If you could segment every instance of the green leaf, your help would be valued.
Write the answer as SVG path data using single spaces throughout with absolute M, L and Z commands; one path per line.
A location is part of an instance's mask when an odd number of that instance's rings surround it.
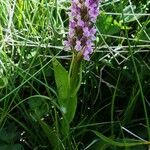
M 75 115 L 77 104 L 77 96 L 76 95 L 72 96 L 70 94 L 70 96 L 67 103 L 67 112 L 69 113 L 66 113 L 66 116 L 69 123 L 72 121 Z
M 29 106 L 30 110 L 29 108 L 30 113 L 34 119 L 35 120 L 36 120 L 36 116 L 38 116 L 40 118 L 47 114 L 49 111 L 49 105 L 45 99 L 41 96 L 39 94 L 39 97 L 32 97 L 28 100 Z
M 14 131 L 9 129 L 10 130 L 6 129 L 8 130 L 7 132 L 5 129 L 1 129 L 0 132 L 0 143 L 5 143 L 9 144 L 15 141 L 17 136 L 18 136 L 18 132 L 17 134 L 14 128 Z M 11 126 L 11 125 L 10 124 L 10 126 Z M 13 127 L 13 126 L 12 125 L 12 127 Z
M 114 24 L 113 19 L 113 17 L 111 16 L 109 16 L 103 13 L 100 13 L 102 14 L 98 17 L 97 22 L 97 26 L 100 32 L 100 33 L 105 34 L 113 35 L 114 34 L 118 33 L 120 31 L 120 27 L 118 25 Z
M 58 95 L 58 101 L 62 111 L 65 122 L 66 121 L 69 123 L 73 120 L 75 113 L 77 105 L 77 97 L 76 95 L 81 83 L 81 77 L 82 72 L 81 67 L 81 63 L 80 59 L 77 59 L 80 57 L 75 57 L 77 58 L 73 59 L 73 65 L 71 69 L 71 75 L 69 75 L 65 68 L 55 59 L 54 58 L 53 65 L 54 70 L 56 85 L 57 85 Z
M 0 150 L 24 150 L 23 146 L 20 144 L 16 143 L 17 141 L 17 139 L 18 141 L 20 137 L 17 131 L 16 130 L 15 126 L 13 124 L 9 124 L 11 125 L 5 129 L 1 129 L 0 132 Z
M 73 55 L 72 61 L 72 65 L 70 67 L 70 74 L 71 72 L 70 79 L 70 91 L 72 92 L 70 92 L 72 96 L 76 95 L 80 87 L 82 79 L 82 54 L 81 56 L 79 52 L 78 55 L 74 57 Z
M 65 107 L 67 103 L 69 90 L 69 78 L 68 73 L 64 67 L 55 59 L 54 58 L 53 65 L 55 78 L 56 86 L 57 84 L 58 97 L 59 103 L 60 105 Z
M 72 93 L 70 93 L 70 80 L 69 75 L 65 68 L 55 59 L 53 62 L 53 66 L 54 70 L 55 78 L 56 83 L 58 92 L 58 100 L 60 107 L 61 110 L 63 114 L 64 119 L 69 123 L 73 120 L 76 108 L 77 100 L 76 101 L 76 96 L 72 96 Z
M 140 145 L 147 145 L 145 144 L 149 145 L 150 143 L 150 142 L 146 142 L 134 140 L 130 140 L 130 143 L 128 139 L 128 141 L 124 139 L 120 142 L 116 141 L 115 141 L 112 139 L 105 136 L 99 132 L 95 131 L 92 131 L 93 133 L 97 135 L 100 139 L 111 145 L 113 145 L 119 147 L 128 147 Z

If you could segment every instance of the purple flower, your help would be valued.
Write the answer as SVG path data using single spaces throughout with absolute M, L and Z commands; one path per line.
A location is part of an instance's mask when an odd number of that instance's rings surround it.
M 97 8 L 93 7 L 91 7 L 89 11 L 90 18 L 92 22 L 95 22 L 99 12 Z
M 97 33 L 96 32 L 96 27 L 95 29 L 94 27 L 90 29 L 90 33 L 93 34 Z
M 82 49 L 81 42 L 82 41 L 77 40 L 76 42 L 76 46 L 75 47 L 76 51 L 80 51 Z
M 84 27 L 83 30 L 83 35 L 88 38 L 88 36 L 89 38 L 91 34 L 90 33 L 90 29 L 89 31 L 88 27 Z
M 69 22 L 69 28 L 70 28 L 74 29 L 76 26 L 76 22 L 73 20 Z
M 69 50 L 73 50 L 77 52 L 81 52 L 85 60 L 89 60 L 90 58 L 90 54 L 94 53 L 93 52 L 93 41 L 97 40 L 96 39 L 95 35 L 96 33 L 96 28 L 93 27 L 99 12 L 98 6 L 99 0 L 72 0 L 71 9 L 70 16 L 69 14 L 70 19 L 69 24 L 68 41 L 66 41 L 64 42 L 65 46 L 65 49 Z
M 89 53 L 88 51 L 84 51 L 83 55 L 85 60 L 89 61 L 90 60 Z
M 64 47 L 65 45 L 64 50 L 68 51 L 69 49 L 70 51 L 70 45 L 69 41 L 64 41 Z
M 74 38 L 73 37 L 75 34 L 75 30 L 71 28 L 70 27 L 69 32 L 68 34 L 70 38 Z
M 78 19 L 77 24 L 78 26 L 83 27 L 84 27 L 84 21 L 83 21 L 80 19 Z

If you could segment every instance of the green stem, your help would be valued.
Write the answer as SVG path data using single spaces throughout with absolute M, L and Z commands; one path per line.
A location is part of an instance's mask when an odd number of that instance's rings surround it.
M 82 75 L 82 71 L 81 69 L 82 65 L 81 61 L 82 63 L 82 53 L 79 53 L 75 56 L 73 56 L 73 59 L 70 70 L 70 90 L 71 94 L 75 95 L 79 89 L 81 81 Z
M 67 92 L 67 96 L 65 100 L 65 105 L 64 105 L 66 108 L 66 113 L 63 113 L 63 119 L 61 121 L 61 125 L 60 129 L 63 140 L 63 144 L 68 146 L 69 149 L 69 146 L 71 150 L 71 145 L 66 145 L 69 143 L 70 139 L 69 131 L 70 127 L 70 124 L 74 118 L 77 106 L 77 93 L 80 87 L 81 83 L 81 78 L 82 72 L 81 67 L 82 57 L 82 53 L 78 53 L 77 55 L 73 54 L 72 61 L 70 67 L 68 79 L 69 83 L 69 87 Z

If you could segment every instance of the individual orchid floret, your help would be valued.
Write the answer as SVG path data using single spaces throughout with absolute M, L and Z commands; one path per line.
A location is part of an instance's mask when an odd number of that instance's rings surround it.
M 82 48 L 81 43 L 82 42 L 77 40 L 76 42 L 76 46 L 75 47 L 76 51 L 80 51 Z

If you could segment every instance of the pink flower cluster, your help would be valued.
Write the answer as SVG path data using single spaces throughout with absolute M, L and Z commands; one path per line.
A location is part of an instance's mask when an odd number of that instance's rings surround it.
M 93 41 L 97 38 L 95 37 L 96 29 L 93 25 L 96 21 L 97 15 L 98 17 L 99 11 L 98 6 L 99 0 L 72 0 L 71 11 L 69 15 L 70 16 L 69 25 L 68 39 L 69 40 L 65 41 L 64 40 L 65 50 L 74 50 L 78 52 L 81 51 L 85 60 L 89 60 L 90 58 L 90 54 L 94 53 L 93 52 Z

